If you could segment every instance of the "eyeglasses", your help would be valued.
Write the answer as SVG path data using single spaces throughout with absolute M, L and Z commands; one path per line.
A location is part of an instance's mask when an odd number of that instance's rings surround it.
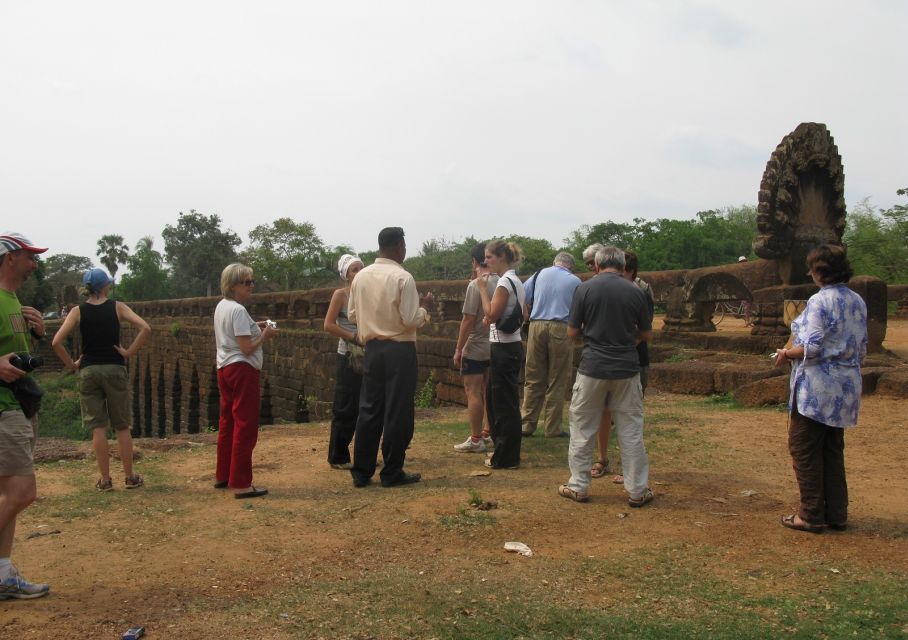
M 241 284 L 243 284 L 248 287 L 252 286 L 256 283 L 254 279 L 248 279 L 241 282 Z
M 26 259 L 37 264 L 39 261 L 38 255 L 32 252 L 24 250 L 17 250 L 9 253 L 13 255 L 25 255 Z

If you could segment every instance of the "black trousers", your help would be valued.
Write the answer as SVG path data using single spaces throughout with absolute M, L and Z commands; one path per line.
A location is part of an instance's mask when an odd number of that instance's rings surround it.
M 487 408 L 491 436 L 495 444 L 495 449 L 491 459 L 492 468 L 513 467 L 519 465 L 522 436 L 518 378 L 524 355 L 522 342 L 512 343 L 491 343 L 490 374 Z
M 353 438 L 359 411 L 359 404 L 362 381 L 362 376 L 351 369 L 349 365 L 349 354 L 336 354 L 336 382 L 332 407 L 333 417 L 331 424 L 328 453 L 328 463 L 333 464 L 344 464 L 351 461 L 349 445 Z
M 798 515 L 807 523 L 817 524 L 845 525 L 847 520 L 848 494 L 844 462 L 844 429 L 832 427 L 803 416 L 796 409 L 791 412 L 789 431 L 789 448 L 800 493 L 800 506 Z
M 415 415 L 414 402 L 417 380 L 417 360 L 415 343 L 373 340 L 365 345 L 364 370 L 358 417 L 355 430 L 354 455 L 352 474 L 354 481 L 365 481 L 373 476 L 376 468 L 378 448 L 380 441 L 384 464 L 380 476 L 383 482 L 392 482 L 402 476 L 406 450 L 413 436 Z

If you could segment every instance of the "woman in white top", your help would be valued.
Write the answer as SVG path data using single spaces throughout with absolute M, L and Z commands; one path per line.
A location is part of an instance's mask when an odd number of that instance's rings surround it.
M 350 287 L 355 277 L 364 266 L 362 261 L 357 255 L 343 254 L 338 261 L 338 273 L 345 282 L 345 286 L 336 289 L 332 296 L 323 325 L 326 332 L 339 338 L 337 347 L 335 389 L 332 408 L 333 416 L 330 431 L 328 453 L 328 462 L 333 469 L 352 469 L 349 445 L 353 438 L 359 409 L 359 399 L 362 381 L 362 370 L 356 371 L 351 366 L 351 350 L 362 347 L 359 341 L 356 324 L 349 319 L 347 312 Z
M 518 376 L 524 357 L 521 333 L 525 295 L 523 284 L 516 274 L 515 268 L 521 261 L 521 249 L 514 243 L 497 239 L 486 244 L 485 255 L 486 263 L 490 272 L 498 274 L 500 278 L 490 300 L 486 286 L 479 286 L 485 317 L 483 321 L 490 326 L 490 377 L 487 413 L 495 448 L 494 454 L 485 462 L 487 466 L 494 468 L 516 469 L 520 462 L 521 436 L 521 418 L 519 400 Z M 481 285 L 486 285 L 488 274 L 482 277 Z
M 244 305 L 250 301 L 254 285 L 251 267 L 234 262 L 224 269 L 221 276 L 221 288 L 224 298 L 218 303 L 214 315 L 214 327 L 217 353 L 216 357 L 218 386 L 220 393 L 220 414 L 217 444 L 217 460 L 215 488 L 231 488 L 238 499 L 267 496 L 268 490 L 252 486 L 252 452 L 257 441 L 260 409 L 260 372 L 263 362 L 262 345 L 278 331 L 264 321 L 254 322 Z

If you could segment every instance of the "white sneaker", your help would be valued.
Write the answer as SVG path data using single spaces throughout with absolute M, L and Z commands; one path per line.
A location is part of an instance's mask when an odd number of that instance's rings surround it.
M 486 451 L 486 445 L 482 439 L 478 441 L 473 441 L 472 437 L 468 437 L 463 443 L 454 445 L 454 450 L 458 452 L 473 453 L 482 453 Z
M 484 445 L 485 445 L 487 449 L 493 449 L 494 447 L 494 443 L 493 439 L 489 436 L 485 436 L 481 438 Z

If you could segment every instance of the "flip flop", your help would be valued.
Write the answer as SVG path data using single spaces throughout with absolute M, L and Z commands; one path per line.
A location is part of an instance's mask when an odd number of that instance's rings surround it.
M 264 488 L 255 488 L 253 485 L 250 490 L 240 493 L 235 493 L 234 496 L 237 499 L 243 499 L 260 497 L 264 496 L 268 494 L 268 490 Z
M 616 475 L 612 478 L 612 482 L 616 484 L 624 484 L 624 476 L 622 475 Z
M 816 525 L 805 522 L 804 521 L 796 522 L 797 515 L 793 514 L 791 515 L 780 517 L 780 522 L 784 527 L 795 530 L 813 533 L 822 533 L 825 528 L 825 525 Z

